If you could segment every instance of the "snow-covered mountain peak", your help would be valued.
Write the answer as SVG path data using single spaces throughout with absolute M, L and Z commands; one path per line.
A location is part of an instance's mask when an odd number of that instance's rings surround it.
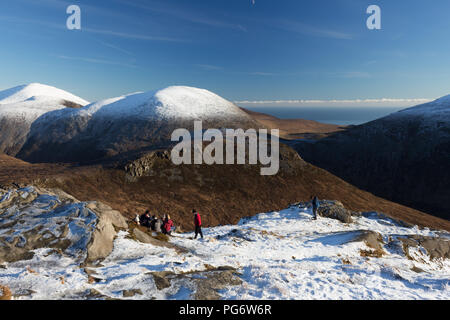
M 450 119 L 450 95 L 448 95 L 430 102 L 409 108 L 400 111 L 395 113 L 388 117 L 418 116 L 428 118 L 426 119 L 440 120 L 438 121 L 446 120 Z
M 241 115 L 242 111 L 232 103 L 217 95 L 207 90 L 197 88 L 182 86 L 173 86 L 157 91 L 154 96 L 154 101 L 157 113 L 164 116 L 169 117 L 183 116 L 186 117 L 199 117 L 211 115 Z
M 161 90 L 135 93 L 115 98 L 99 101 L 91 104 L 80 110 L 80 113 L 94 116 L 134 116 L 143 118 L 170 119 L 192 119 L 215 118 L 240 117 L 248 116 L 234 104 L 215 94 L 207 90 L 184 86 L 171 86 Z
M 16 104 L 22 102 L 29 101 L 60 100 L 64 100 L 76 103 L 84 106 L 88 104 L 89 102 L 83 99 L 63 90 L 50 86 L 38 83 L 31 83 L 31 84 L 16 86 L 16 87 L 0 91 L 0 104 Z
M 443 104 L 445 104 L 449 106 L 450 108 L 450 95 L 446 95 L 446 96 L 440 98 L 434 101 L 434 103 Z

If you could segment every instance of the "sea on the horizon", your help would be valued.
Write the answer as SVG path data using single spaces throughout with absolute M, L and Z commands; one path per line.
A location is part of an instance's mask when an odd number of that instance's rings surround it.
M 288 107 L 278 106 L 274 107 L 262 106 L 251 106 L 245 105 L 244 108 L 253 111 L 271 115 L 281 119 L 304 119 L 317 121 L 322 123 L 342 125 L 357 125 L 372 121 L 403 109 L 408 107 L 324 107 Z

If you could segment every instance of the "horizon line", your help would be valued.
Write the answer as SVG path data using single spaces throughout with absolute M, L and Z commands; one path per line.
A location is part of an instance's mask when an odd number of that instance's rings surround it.
M 360 105 L 371 106 L 389 107 L 398 106 L 406 106 L 427 103 L 435 100 L 436 99 L 422 98 L 381 98 L 377 99 L 328 99 L 330 100 L 312 99 L 309 100 L 305 99 L 283 100 L 248 100 L 232 101 L 236 104 L 247 105 L 257 105 L 261 107 L 281 106 L 288 107 L 297 107 L 320 106 L 325 106 L 329 107 L 336 106 L 362 106 Z

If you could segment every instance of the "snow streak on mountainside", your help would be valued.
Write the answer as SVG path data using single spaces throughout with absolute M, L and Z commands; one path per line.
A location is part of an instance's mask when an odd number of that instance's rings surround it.
M 151 234 L 130 228 L 119 232 L 114 242 L 113 251 L 104 259 L 87 267 L 80 264 L 80 259 L 72 255 L 70 250 L 54 250 L 44 246 L 33 250 L 34 255 L 29 259 L 0 262 L 0 284 L 10 287 L 15 299 L 193 299 L 197 298 L 254 299 L 450 299 L 450 286 L 449 233 L 409 227 L 374 212 L 353 216 L 353 223 L 343 223 L 337 220 L 321 217 L 316 221 L 311 219 L 311 209 L 302 203 L 278 212 L 263 213 L 254 217 L 242 219 L 239 224 L 204 229 L 205 240 L 192 240 L 193 233 L 176 234 L 167 242 L 156 241 Z M 48 239 L 62 237 L 71 238 L 71 234 L 79 235 L 77 224 L 84 226 L 92 220 L 71 209 L 86 207 L 84 203 L 74 203 L 62 210 L 54 210 L 51 203 L 59 199 L 43 195 L 30 201 L 24 195 L 12 205 L 7 204 L 9 195 L 18 191 L 11 190 L 0 196 L 0 214 L 8 217 L 7 223 L 0 224 L 0 236 L 10 245 L 19 244 L 28 229 L 39 228 L 38 224 L 46 220 L 43 231 Z M 54 233 L 53 223 L 75 218 L 78 213 L 80 221 L 73 220 L 68 234 Z M 15 232 L 11 225 L 16 217 L 26 223 Z M 30 192 L 23 188 L 19 193 Z M 22 206 L 19 201 L 28 201 Z
M 392 118 L 407 117 L 423 117 L 424 119 L 428 119 L 436 121 L 445 121 L 450 122 L 450 95 L 448 95 L 428 103 L 405 109 L 390 115 L 385 118 L 386 119 Z

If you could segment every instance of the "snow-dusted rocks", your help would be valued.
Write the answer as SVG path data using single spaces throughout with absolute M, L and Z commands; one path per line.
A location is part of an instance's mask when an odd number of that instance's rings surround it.
M 59 190 L 44 190 L 34 187 L 29 187 L 0 193 L 0 263 L 29 260 L 33 258 L 36 253 L 45 251 L 52 252 L 63 257 L 67 257 L 79 263 L 92 262 L 106 257 L 112 250 L 112 244 L 116 233 L 115 228 L 127 228 L 127 223 L 120 213 L 101 203 L 95 202 L 86 203 L 80 202 L 71 196 Z

